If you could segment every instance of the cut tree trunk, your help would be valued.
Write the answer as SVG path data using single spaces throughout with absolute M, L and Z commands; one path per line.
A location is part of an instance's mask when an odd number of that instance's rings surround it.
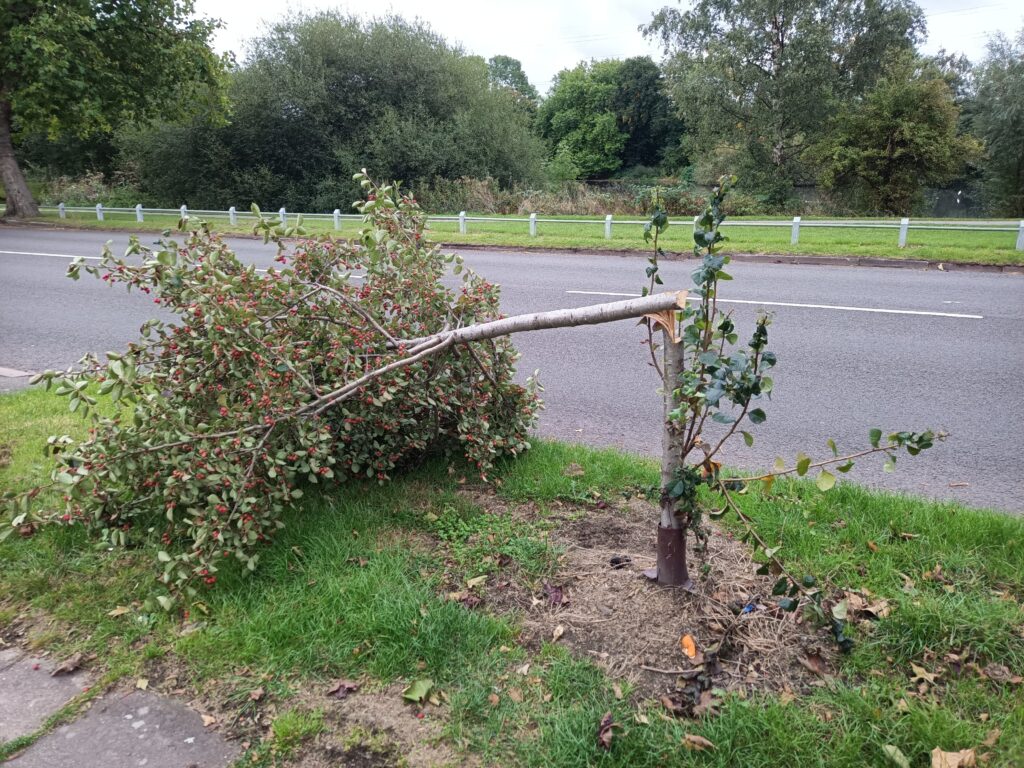
M 0 177 L 6 193 L 6 206 L 5 217 L 38 217 L 39 208 L 32 196 L 14 153 L 11 125 L 11 104 L 5 100 L 0 100 Z
M 679 377 L 683 370 L 683 349 L 682 342 L 675 340 L 667 329 L 663 334 L 663 389 L 664 415 L 661 472 L 661 515 L 657 540 L 657 581 L 660 585 L 691 588 L 692 584 L 688 573 L 686 551 L 686 537 L 689 520 L 676 514 L 677 499 L 671 496 L 670 490 L 677 481 L 677 470 L 682 468 L 682 455 L 681 444 L 683 439 L 678 422 L 671 419 L 670 414 L 679 406 L 675 394 Z

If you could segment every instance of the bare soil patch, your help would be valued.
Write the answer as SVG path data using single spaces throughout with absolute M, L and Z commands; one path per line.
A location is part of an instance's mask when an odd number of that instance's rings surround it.
M 500 577 L 488 585 L 484 604 L 492 610 L 522 612 L 524 627 L 522 641 L 533 648 L 556 637 L 578 656 L 591 659 L 614 678 L 631 682 L 640 697 L 668 697 L 686 710 L 700 701 L 700 694 L 712 688 L 749 693 L 764 691 L 799 693 L 819 684 L 835 665 L 834 644 L 824 630 L 804 621 L 800 614 L 781 611 L 770 593 L 776 577 L 755 575 L 758 565 L 752 560 L 749 547 L 718 526 L 708 525 L 707 551 L 697 551 L 695 536 L 689 536 L 690 573 L 695 583 L 693 592 L 661 587 L 643 577 L 642 571 L 656 564 L 655 537 L 658 514 L 652 502 L 636 498 L 589 508 L 557 501 L 546 519 L 559 523 L 549 534 L 551 542 L 564 550 L 557 575 L 538 590 Z M 465 493 L 490 512 L 536 519 L 536 506 L 519 507 L 475 489 Z M 690 658 L 680 641 L 688 635 L 697 654 Z M 718 643 L 720 651 L 705 656 Z

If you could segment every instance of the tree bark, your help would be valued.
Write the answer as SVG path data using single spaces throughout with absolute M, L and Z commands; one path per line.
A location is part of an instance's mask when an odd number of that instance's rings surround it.
M 35 217 L 39 215 L 39 209 L 31 193 L 15 156 L 12 138 L 11 119 L 12 112 L 10 102 L 0 98 L 0 175 L 6 194 L 6 206 L 5 217 Z
M 418 346 L 431 340 L 451 340 L 451 343 L 458 344 L 494 338 L 519 332 L 541 330 L 604 323 L 684 308 L 687 292 L 683 291 L 676 293 L 658 293 L 639 298 L 575 308 L 520 315 L 465 327 L 403 342 L 408 347 Z
M 661 585 L 689 588 L 693 585 L 688 574 L 686 551 L 686 536 L 689 519 L 678 516 L 675 509 L 677 500 L 670 495 L 670 489 L 675 485 L 677 470 L 683 467 L 682 444 L 683 437 L 679 426 L 669 415 L 679 406 L 675 393 L 679 377 L 683 370 L 684 360 L 682 342 L 674 340 L 666 330 L 663 334 L 663 390 L 664 414 L 661 472 L 661 515 L 657 540 L 657 582 Z

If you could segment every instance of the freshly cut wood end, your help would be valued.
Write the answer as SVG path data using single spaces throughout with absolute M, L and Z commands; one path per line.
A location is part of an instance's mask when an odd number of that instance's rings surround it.
M 688 290 L 685 290 L 676 292 L 676 308 L 681 309 L 685 307 L 688 294 Z

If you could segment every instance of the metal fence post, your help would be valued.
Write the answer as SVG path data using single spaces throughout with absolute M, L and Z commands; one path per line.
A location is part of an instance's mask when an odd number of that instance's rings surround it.
M 135 207 L 136 217 L 137 222 L 144 222 L 143 208 L 141 204 L 137 204 Z
M 188 210 L 186 205 L 182 204 L 180 208 L 180 218 L 183 219 L 188 218 Z
M 906 246 L 909 224 L 909 218 L 902 218 L 900 224 L 898 244 L 898 247 L 902 248 Z
M 335 230 L 340 230 L 340 218 L 341 214 L 340 209 L 335 209 L 333 212 L 333 225 Z
M 97 203 L 96 210 L 97 220 L 102 221 L 104 220 L 104 212 L 102 203 Z
M 235 206 L 231 206 L 228 210 L 229 221 L 230 225 L 237 225 L 237 212 Z
M 801 217 L 797 216 L 793 218 L 791 233 L 791 245 L 796 245 L 799 241 L 799 236 Z
M 1019 224 L 1017 239 L 1016 244 L 1016 250 L 1020 251 L 1024 251 L 1024 219 Z
M 279 214 L 281 221 L 282 225 L 287 226 L 287 213 L 285 207 L 281 207 L 279 210 Z
M 604 235 L 605 239 L 610 240 L 612 236 L 612 215 L 608 214 L 605 218 L 604 227 Z
M 65 205 L 62 201 L 58 206 L 59 219 L 66 219 L 66 209 Z
M 531 213 L 529 217 L 529 231 L 531 237 L 537 237 L 537 224 L 536 213 Z
M 461 211 L 459 214 L 459 234 L 467 234 L 466 211 Z

